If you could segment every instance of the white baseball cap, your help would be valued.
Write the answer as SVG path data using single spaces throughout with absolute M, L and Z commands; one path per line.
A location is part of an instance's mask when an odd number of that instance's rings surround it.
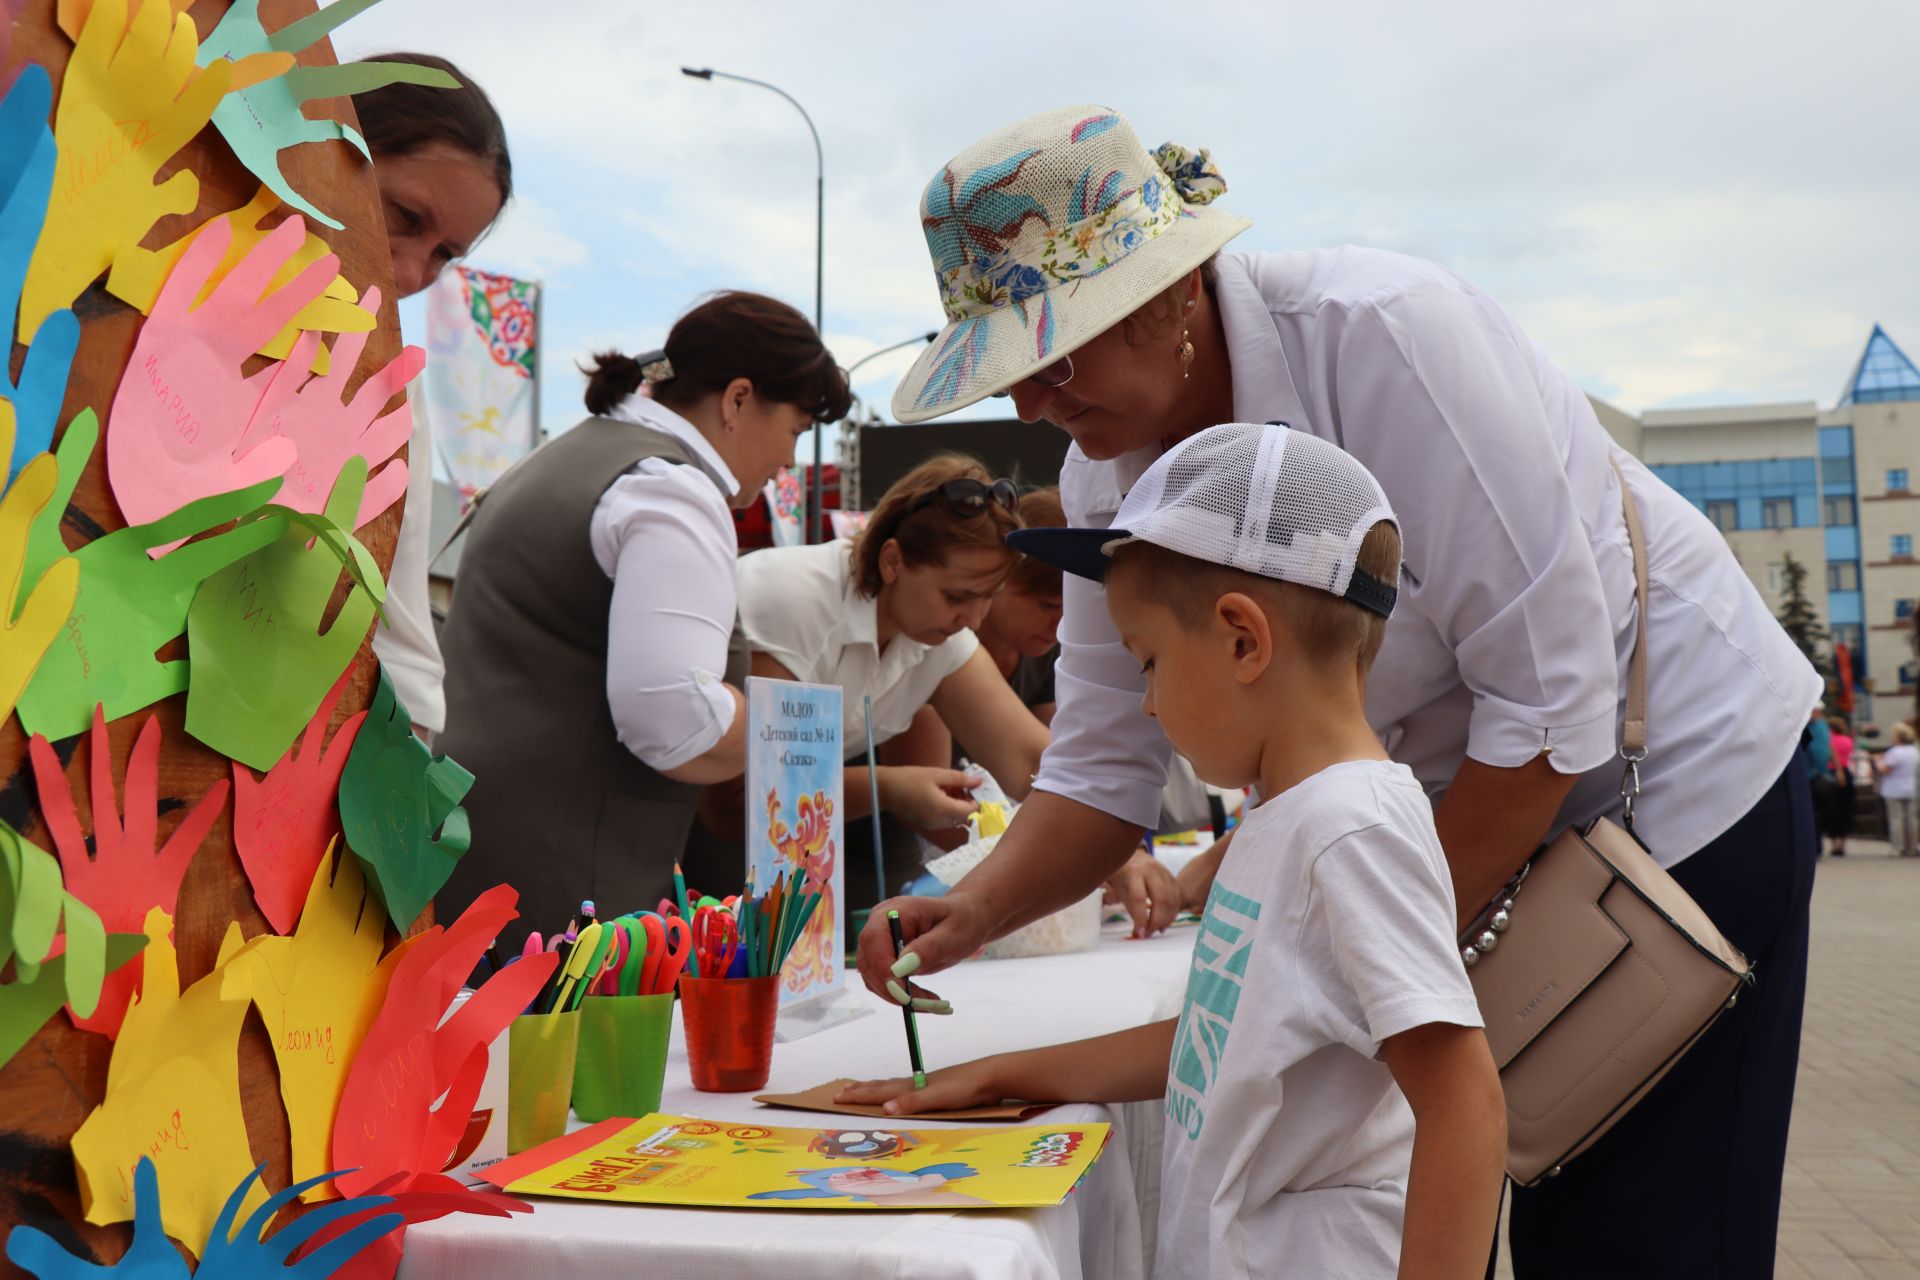
M 1144 541 L 1204 561 L 1329 592 L 1385 617 L 1391 614 L 1397 593 L 1397 572 L 1385 582 L 1358 568 L 1357 558 L 1368 532 L 1380 521 L 1398 524 L 1376 479 L 1361 463 L 1335 445 L 1277 423 L 1263 426 L 1237 423 L 1210 427 L 1175 445 L 1154 462 L 1126 496 L 1110 527 L 1026 529 L 1008 534 L 1009 546 L 1082 577 L 1102 581 L 1114 550 L 1131 541 Z

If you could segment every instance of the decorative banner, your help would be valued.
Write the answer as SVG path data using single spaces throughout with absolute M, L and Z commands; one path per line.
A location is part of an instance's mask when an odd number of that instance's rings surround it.
M 805 542 L 805 520 L 806 502 L 805 493 L 798 475 L 790 469 L 782 467 L 766 485 L 764 496 L 768 506 L 774 546 L 795 546 Z
M 428 291 L 427 401 L 438 450 L 465 507 L 538 442 L 538 380 L 537 320 L 541 288 L 539 283 L 454 265 Z
M 790 888 L 801 882 L 824 895 L 783 966 L 780 998 L 782 1010 L 840 990 L 844 903 L 838 854 L 842 840 L 842 689 L 834 687 L 749 677 L 746 791 L 749 864 L 758 893 L 769 891 L 782 871 Z
M 870 513 L 858 511 L 844 511 L 837 509 L 828 509 L 830 532 L 835 540 L 852 540 L 866 527 Z

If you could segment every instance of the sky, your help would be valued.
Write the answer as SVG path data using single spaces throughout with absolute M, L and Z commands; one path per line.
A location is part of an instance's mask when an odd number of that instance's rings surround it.
M 982 135 L 1044 109 L 1095 102 L 1125 113 L 1147 146 L 1168 140 L 1210 148 L 1230 187 L 1222 205 L 1254 221 L 1233 247 L 1258 251 L 1364 243 L 1437 260 L 1490 292 L 1582 387 L 1627 409 L 1837 398 L 1876 321 L 1920 357 L 1920 117 L 1912 91 L 1920 6 L 1895 0 L 1616 0 L 1593 6 L 1506 0 L 1347 0 L 1327 4 L 1109 1 L 1099 6 L 727 0 L 385 0 L 335 34 L 341 58 L 409 48 L 447 55 L 490 93 L 509 128 L 516 199 L 470 263 L 545 281 L 543 418 L 549 432 L 582 417 L 578 363 L 596 348 L 654 349 L 679 313 L 709 290 L 745 286 L 813 311 L 815 160 L 804 122 L 787 102 L 755 86 L 684 78 L 681 65 L 707 66 L 776 83 L 804 105 L 820 131 L 825 158 L 825 337 L 843 364 L 941 323 L 918 217 L 919 192 L 944 161 Z M 862 365 L 854 390 L 882 415 L 912 350 Z M 419 342 L 424 312 L 403 306 L 403 326 Z

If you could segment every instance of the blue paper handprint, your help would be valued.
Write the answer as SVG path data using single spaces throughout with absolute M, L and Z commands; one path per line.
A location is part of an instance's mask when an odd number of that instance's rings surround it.
M 46 217 L 56 161 L 56 145 L 47 122 L 53 93 L 46 69 L 29 63 L 0 104 L 0 323 L 12 334 L 26 273 Z M 6 363 L 0 361 L 0 401 L 8 402 L 15 420 L 9 479 L 33 457 L 48 450 L 66 391 L 69 370 L 77 348 L 80 326 L 71 309 L 50 314 L 35 334 L 16 384 Z

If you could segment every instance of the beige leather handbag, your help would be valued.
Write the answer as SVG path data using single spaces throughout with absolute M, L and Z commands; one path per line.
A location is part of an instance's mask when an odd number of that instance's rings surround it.
M 1538 1184 L 1597 1141 L 1642 1098 L 1754 980 L 1750 964 L 1632 834 L 1633 808 L 1646 741 L 1646 555 L 1637 506 L 1619 476 L 1633 557 L 1639 618 L 1622 733 L 1624 828 L 1602 817 L 1582 831 L 1568 830 L 1540 851 L 1487 907 L 1462 938 L 1462 950 L 1506 1096 L 1509 1132 L 1508 1173 L 1520 1185 Z

